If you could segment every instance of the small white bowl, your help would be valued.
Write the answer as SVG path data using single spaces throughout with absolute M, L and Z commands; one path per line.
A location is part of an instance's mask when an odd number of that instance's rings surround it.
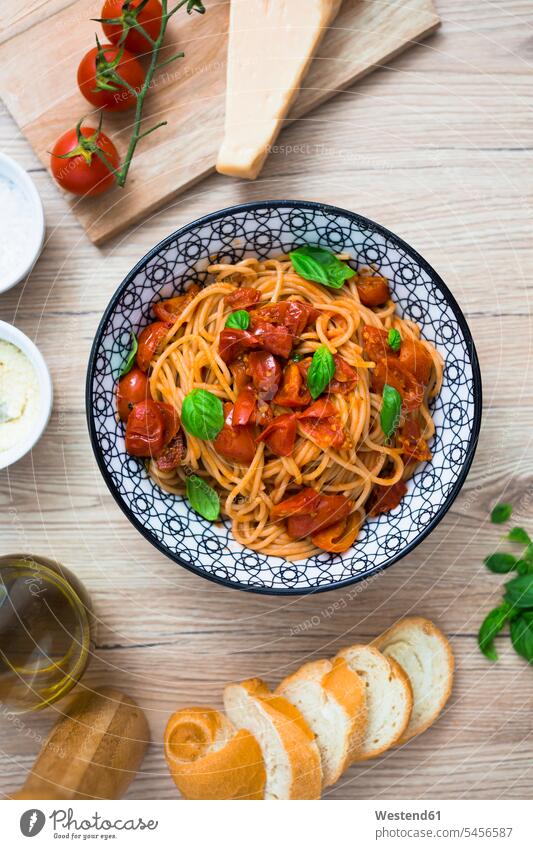
M 31 178 L 23 168 L 16 162 L 4 154 L 0 153 L 0 178 L 15 184 L 25 197 L 30 211 L 30 218 L 24 233 L 24 258 L 14 266 L 11 272 L 3 276 L 0 280 L 0 293 L 7 291 L 27 276 L 41 252 L 43 246 L 45 234 L 45 223 L 43 207 L 40 196 Z
M 40 391 L 39 413 L 35 420 L 34 426 L 24 439 L 11 448 L 5 451 L 0 451 L 0 469 L 6 468 L 19 460 L 35 446 L 46 429 L 51 414 L 53 403 L 53 388 L 50 374 L 46 363 L 40 351 L 30 339 L 16 327 L 0 320 L 0 340 L 10 343 L 22 351 L 30 361 L 36 373 Z

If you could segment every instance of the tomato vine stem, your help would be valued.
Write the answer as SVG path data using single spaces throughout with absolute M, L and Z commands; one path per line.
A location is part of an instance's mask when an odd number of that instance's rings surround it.
M 180 0 L 172 9 L 168 10 L 168 0 L 161 0 L 162 10 L 160 34 L 155 40 L 148 36 L 143 27 L 137 21 L 133 25 L 152 45 L 152 49 L 149 64 L 143 86 L 138 90 L 132 89 L 121 77 L 117 71 L 116 78 L 125 87 L 133 91 L 136 97 L 136 105 L 133 129 L 123 163 L 114 173 L 117 185 L 124 188 L 132 160 L 138 143 L 145 137 L 161 127 L 167 124 L 167 121 L 162 121 L 147 130 L 142 131 L 142 116 L 145 97 L 149 90 L 156 70 L 167 65 L 173 61 L 184 56 L 182 52 L 176 54 L 160 63 L 158 62 L 160 50 L 162 46 L 170 18 L 182 7 L 186 5 L 188 15 L 195 11 L 201 14 L 205 13 L 205 8 L 201 0 Z

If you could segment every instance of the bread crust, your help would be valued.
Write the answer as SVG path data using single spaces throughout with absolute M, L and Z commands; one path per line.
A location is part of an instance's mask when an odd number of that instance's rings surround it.
M 298 710 L 284 698 L 271 692 L 265 682 L 257 678 L 226 686 L 224 693 L 224 701 L 227 713 L 237 727 L 245 727 L 245 718 L 241 708 L 238 712 L 232 708 L 234 697 L 239 695 L 238 689 L 257 705 L 279 738 L 289 761 L 291 773 L 289 792 L 287 798 L 305 800 L 320 798 L 322 782 L 322 777 L 320 757 L 313 733 Z M 267 788 L 268 786 L 268 762 L 263 751 L 263 756 L 267 773 Z M 261 747 L 261 739 L 258 743 Z
M 356 644 L 340 651 L 337 656 L 343 659 L 350 665 L 350 653 L 363 650 L 367 652 L 375 653 L 377 662 L 386 664 L 390 681 L 398 682 L 400 686 L 404 703 L 404 710 L 394 734 L 389 739 L 384 745 L 376 745 L 370 750 L 366 752 L 360 748 L 355 754 L 352 763 L 364 761 L 379 756 L 398 743 L 406 729 L 411 715 L 413 704 L 413 695 L 410 680 L 401 666 L 393 658 L 385 657 L 374 645 Z
M 402 619 L 374 640 L 372 644 L 391 657 L 387 652 L 387 648 L 392 646 L 397 638 L 404 636 L 409 629 L 416 630 L 423 636 L 436 639 L 442 650 L 442 658 L 447 670 L 447 677 L 443 684 L 441 692 L 432 711 L 419 721 L 413 716 L 399 742 L 404 743 L 426 730 L 434 723 L 442 711 L 451 694 L 453 687 L 455 660 L 449 641 L 441 630 L 431 621 L 426 618 L 418 616 L 412 616 Z M 416 700 L 421 696 L 413 689 L 416 709 Z
M 177 711 L 170 718 L 165 729 L 164 742 L 165 757 L 173 780 L 184 798 L 194 800 L 263 799 L 266 776 L 261 750 L 255 738 L 245 730 L 236 730 L 222 713 L 211 708 L 194 707 Z
M 326 659 L 308 662 L 281 682 L 276 691 L 291 701 L 291 688 L 303 681 L 311 681 L 321 687 L 324 692 L 323 702 L 326 703 L 328 697 L 334 700 L 343 711 L 346 717 L 347 730 L 342 744 L 344 752 L 342 759 L 333 773 L 329 774 L 322 762 L 323 772 L 323 786 L 325 787 L 335 783 L 353 760 L 361 746 L 367 722 L 366 690 L 361 679 L 341 657 L 332 660 Z M 320 703 L 315 707 L 320 711 Z M 339 728 L 338 733 L 345 732 Z

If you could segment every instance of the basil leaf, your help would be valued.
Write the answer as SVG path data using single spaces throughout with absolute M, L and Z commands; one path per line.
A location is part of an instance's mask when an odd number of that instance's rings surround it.
M 401 336 L 398 330 L 394 328 L 391 328 L 388 333 L 387 342 L 390 348 L 395 352 L 399 351 L 401 344 Z
M 501 503 L 496 505 L 493 509 L 491 513 L 491 522 L 497 524 L 501 524 L 507 521 L 511 517 L 512 511 L 512 505 L 505 503 Z
M 385 383 L 382 395 L 383 401 L 380 416 L 381 427 L 387 438 L 391 437 L 398 426 L 400 417 L 402 402 L 402 398 L 399 392 L 395 388 Z
M 194 389 L 184 397 L 181 413 L 181 422 L 187 432 L 203 440 L 210 440 L 216 437 L 224 425 L 224 415 L 222 401 L 215 395 L 204 389 Z
M 507 539 L 512 542 L 525 545 L 531 545 L 531 539 L 525 529 L 521 527 L 514 527 L 507 535 Z
M 227 327 L 245 330 L 247 330 L 249 326 L 250 322 L 250 318 L 249 313 L 245 310 L 240 310 L 233 312 L 229 315 L 225 325 Z
M 121 371 L 119 376 L 122 377 L 129 373 L 133 367 L 137 353 L 138 349 L 138 342 L 136 334 L 133 332 L 131 332 L 131 345 L 130 350 L 124 363 Z
M 209 521 L 214 521 L 219 518 L 220 510 L 220 504 L 219 497 L 215 490 L 201 478 L 196 475 L 191 475 L 187 477 L 186 486 L 186 492 L 188 500 L 191 506 L 196 512 Z
M 518 558 L 510 554 L 504 553 L 495 553 L 483 559 L 485 564 L 490 571 L 501 574 L 509 572 L 516 568 Z
M 527 559 L 519 559 L 516 564 L 516 570 L 519 575 L 529 575 L 533 574 L 533 560 Z
M 289 253 L 294 270 L 303 278 L 336 289 L 341 288 L 346 280 L 354 276 L 356 272 L 348 265 L 340 260 L 329 250 L 313 245 L 304 245 Z
M 512 606 L 518 609 L 529 608 L 533 607 L 533 574 L 526 574 L 513 579 L 505 584 L 505 600 L 509 602 Z
M 526 659 L 529 663 L 533 663 L 533 617 L 531 614 L 527 615 L 524 612 L 511 622 L 510 629 L 512 645 L 517 653 Z
M 324 346 L 320 346 L 314 353 L 307 375 L 307 385 L 312 398 L 315 399 L 319 396 L 329 383 L 333 377 L 335 372 L 335 365 L 333 356 L 329 350 Z
M 498 657 L 493 641 L 496 635 L 503 630 L 512 613 L 512 606 L 504 601 L 502 604 L 490 611 L 484 620 L 478 632 L 478 645 L 485 656 L 492 661 L 496 661 Z

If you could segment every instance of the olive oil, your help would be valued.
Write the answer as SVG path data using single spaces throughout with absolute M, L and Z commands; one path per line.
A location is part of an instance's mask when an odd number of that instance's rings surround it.
M 0 706 L 20 712 L 35 710 L 46 706 L 67 694 L 83 675 L 92 652 L 92 617 L 89 597 L 81 584 L 70 572 L 54 562 L 25 555 L 0 557 Z

